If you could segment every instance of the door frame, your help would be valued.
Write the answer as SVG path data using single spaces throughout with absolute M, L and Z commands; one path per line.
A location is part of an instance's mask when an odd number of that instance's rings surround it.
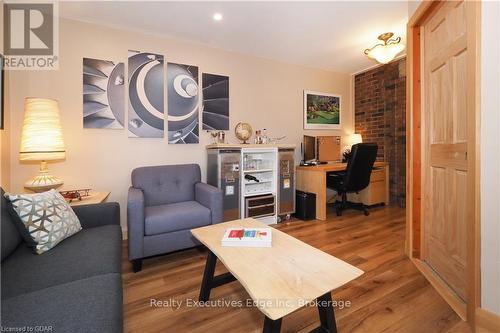
M 407 192 L 406 201 L 406 236 L 405 249 L 406 253 L 426 278 L 462 319 L 468 321 L 471 328 L 475 331 L 475 313 L 480 304 L 480 156 L 480 22 L 480 2 L 474 1 L 465 1 L 467 16 L 467 50 L 472 56 L 468 57 L 467 72 L 469 79 L 467 85 L 468 98 L 467 107 L 474 110 L 473 116 L 468 116 L 467 130 L 471 137 L 468 147 L 468 187 L 474 189 L 468 195 L 470 210 L 468 215 L 467 236 L 467 300 L 465 304 L 421 259 L 424 222 L 422 218 L 421 181 L 422 134 L 421 121 L 422 94 L 421 79 L 422 75 L 421 58 L 421 28 L 430 16 L 442 5 L 444 1 L 423 1 L 410 19 L 407 26 L 407 104 L 406 127 L 407 138 L 406 183 Z

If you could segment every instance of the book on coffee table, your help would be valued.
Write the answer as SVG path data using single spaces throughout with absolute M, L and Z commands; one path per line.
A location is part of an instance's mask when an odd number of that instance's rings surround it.
M 222 246 L 229 247 L 272 247 L 272 237 L 271 228 L 227 228 L 221 242 Z

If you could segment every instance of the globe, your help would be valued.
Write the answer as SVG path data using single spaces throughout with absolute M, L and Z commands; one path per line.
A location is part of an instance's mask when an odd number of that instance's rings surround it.
M 242 122 L 240 122 L 236 125 L 235 130 L 235 135 L 238 139 L 242 141 L 243 144 L 247 144 L 247 140 L 251 138 L 252 134 L 252 128 L 250 124 Z

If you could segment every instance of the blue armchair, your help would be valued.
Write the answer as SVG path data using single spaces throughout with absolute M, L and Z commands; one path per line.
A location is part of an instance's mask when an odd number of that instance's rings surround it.
M 135 272 L 141 271 L 143 258 L 166 253 L 199 245 L 190 233 L 190 229 L 221 222 L 223 211 L 223 195 L 220 189 L 201 182 L 200 166 L 194 164 L 159 166 L 137 168 L 132 171 L 132 184 L 128 193 L 127 217 L 128 231 L 128 255 Z

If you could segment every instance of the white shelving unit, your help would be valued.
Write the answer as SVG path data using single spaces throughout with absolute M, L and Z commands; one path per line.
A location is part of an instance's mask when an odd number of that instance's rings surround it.
M 257 215 L 252 217 L 256 218 L 267 224 L 272 224 L 277 223 L 277 205 L 278 161 L 278 150 L 275 146 L 270 148 L 241 148 L 241 156 L 243 175 L 240 180 L 241 184 L 241 218 L 247 217 L 247 198 L 253 199 L 262 197 L 262 203 L 248 209 Z M 247 175 L 254 177 L 259 181 L 245 179 Z M 274 205 L 272 202 L 271 196 L 274 196 Z

